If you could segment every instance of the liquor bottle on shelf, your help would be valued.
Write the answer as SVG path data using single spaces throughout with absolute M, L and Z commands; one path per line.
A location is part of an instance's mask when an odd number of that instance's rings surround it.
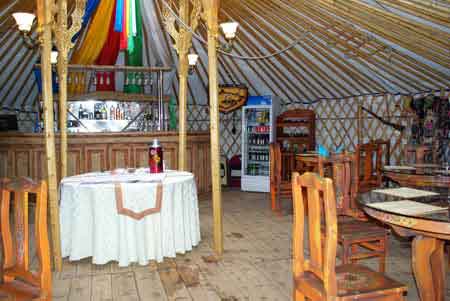
M 83 119 L 83 108 L 81 104 L 80 104 L 78 112 L 78 117 L 80 120 Z
M 103 104 L 101 109 L 101 119 L 103 120 L 107 120 L 107 112 L 105 104 Z
M 109 118 L 110 120 L 114 120 L 115 118 L 115 112 L 114 107 L 112 104 L 110 107 L 109 114 Z
M 102 117 L 100 110 L 100 104 L 96 103 L 94 106 L 94 118 L 95 120 L 99 120 L 103 118 Z

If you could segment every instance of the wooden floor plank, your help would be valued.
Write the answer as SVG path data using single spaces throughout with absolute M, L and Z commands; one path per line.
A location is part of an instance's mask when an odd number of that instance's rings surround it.
M 90 276 L 84 276 L 86 277 L 74 278 L 71 280 L 71 284 L 70 293 L 68 300 L 71 301 L 86 301 L 91 299 L 91 293 L 92 277 Z
M 133 301 L 140 300 L 137 289 L 136 285 L 136 281 L 133 272 L 127 272 L 129 273 L 112 274 L 112 293 L 114 301 Z
M 157 270 L 146 270 L 140 269 L 142 270 L 135 271 L 135 277 L 139 294 L 141 300 L 164 301 L 168 300 L 163 286 Z
M 223 196 L 224 224 L 224 241 L 225 251 L 221 260 L 213 255 L 213 222 L 210 196 L 204 194 L 205 201 L 199 202 L 202 242 L 191 251 L 173 258 L 167 258 L 161 263 L 151 262 L 146 266 L 132 265 L 125 268 L 118 267 L 117 262 L 104 265 L 92 265 L 89 259 L 72 263 L 67 260 L 63 261 L 63 269 L 61 273 L 54 273 L 53 282 L 53 294 L 56 301 L 89 300 L 133 300 L 148 301 L 190 300 L 197 301 L 278 300 L 290 300 L 292 289 L 291 251 L 292 215 L 275 215 L 268 206 L 268 194 L 224 190 Z M 407 300 L 412 301 L 419 301 L 411 269 L 411 246 L 409 241 L 392 236 L 390 240 L 389 255 L 387 259 L 388 275 L 408 285 L 409 290 Z M 375 268 L 378 262 L 369 260 L 363 263 Z M 450 274 L 446 286 L 450 288 Z M 450 289 L 448 295 L 450 301 Z
M 92 278 L 92 294 L 91 301 L 111 301 L 113 300 L 112 289 L 112 276 L 108 274 L 102 274 L 98 275 L 94 275 Z

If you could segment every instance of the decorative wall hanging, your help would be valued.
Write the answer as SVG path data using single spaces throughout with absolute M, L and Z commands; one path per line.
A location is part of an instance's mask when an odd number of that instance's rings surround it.
M 219 108 L 220 112 L 224 113 L 228 113 L 233 111 L 241 107 L 246 103 L 248 95 L 248 88 L 244 86 L 240 85 L 219 85 Z

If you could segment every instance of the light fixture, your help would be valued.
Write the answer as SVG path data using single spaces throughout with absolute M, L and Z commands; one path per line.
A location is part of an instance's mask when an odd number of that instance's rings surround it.
M 234 39 L 236 35 L 236 33 L 239 23 L 235 22 L 227 22 L 225 23 L 221 23 L 220 26 L 227 40 Z
M 58 51 L 54 50 L 52 50 L 51 53 L 51 59 L 50 57 L 51 64 L 56 64 L 58 60 Z
M 237 29 L 239 25 L 239 23 L 235 22 L 224 22 L 226 23 L 222 23 L 219 25 L 222 30 L 224 35 L 227 42 L 225 45 L 223 45 L 221 49 L 226 52 L 231 52 L 232 48 L 232 42 L 236 36 Z
M 31 28 L 35 18 L 35 15 L 31 13 L 25 13 L 19 12 L 17 13 L 13 13 L 12 15 L 14 18 L 17 24 L 20 31 L 22 32 L 26 32 L 26 33 L 30 32 Z
M 188 53 L 189 72 L 189 74 L 193 74 L 195 69 L 196 64 L 198 60 L 198 55 L 194 53 L 190 53 L 189 55 Z
M 18 28 L 22 35 L 23 41 L 24 41 L 26 46 L 31 49 L 35 48 L 39 46 L 39 42 L 32 38 L 31 35 L 31 30 L 35 17 L 35 15 L 31 13 L 20 12 L 12 14 L 18 26 Z

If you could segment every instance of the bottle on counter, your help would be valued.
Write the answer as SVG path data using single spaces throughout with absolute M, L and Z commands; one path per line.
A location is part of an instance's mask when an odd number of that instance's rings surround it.
M 160 173 L 164 172 L 163 167 L 163 151 L 161 146 L 158 140 L 154 139 L 152 144 L 150 145 L 149 146 L 149 165 L 150 173 Z

